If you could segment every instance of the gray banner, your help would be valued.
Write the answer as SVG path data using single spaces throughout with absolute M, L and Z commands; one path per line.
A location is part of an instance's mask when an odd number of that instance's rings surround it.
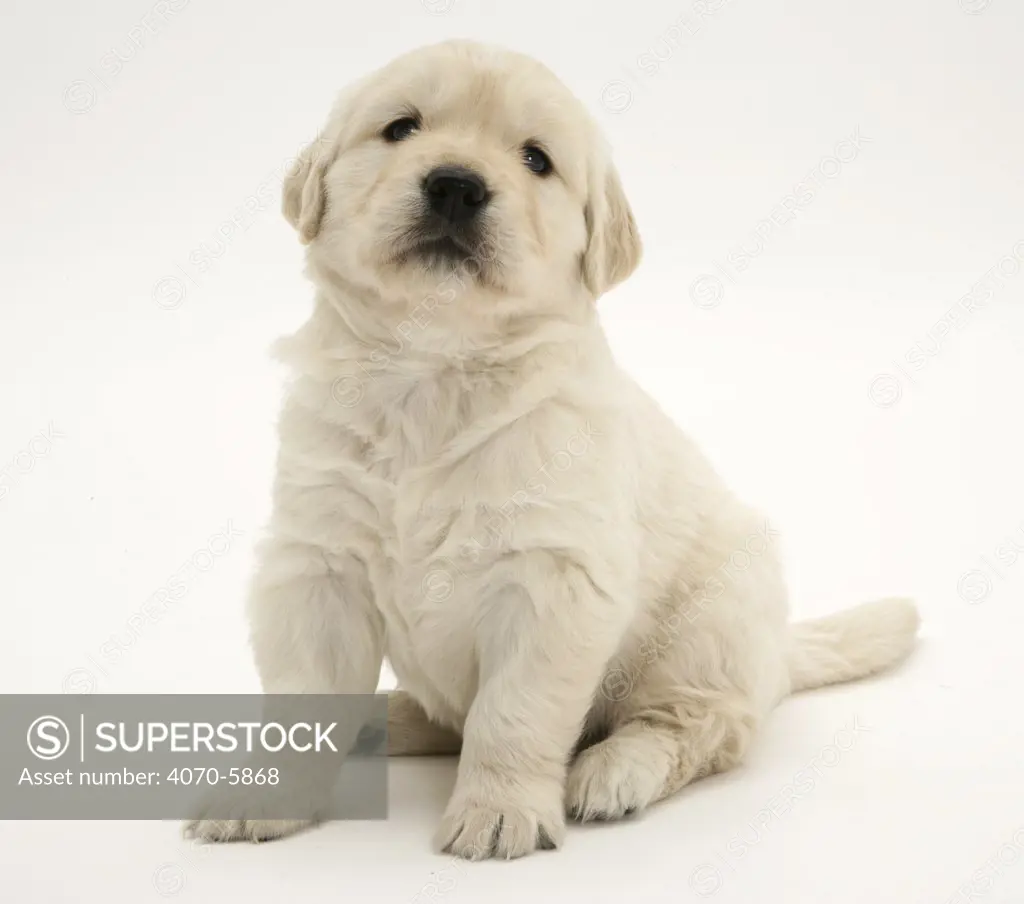
M 0 695 L 0 819 L 381 819 L 387 816 L 387 697 L 379 695 Z

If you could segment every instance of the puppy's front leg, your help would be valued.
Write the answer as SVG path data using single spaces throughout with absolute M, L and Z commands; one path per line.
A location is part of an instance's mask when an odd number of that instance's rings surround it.
M 260 551 L 259 566 L 249 600 L 248 613 L 255 660 L 265 694 L 371 694 L 376 690 L 383 659 L 383 623 L 375 606 L 365 565 L 353 555 L 283 538 L 269 540 Z
M 617 646 L 625 621 L 623 605 L 598 591 L 581 567 L 544 551 L 518 555 L 512 582 L 484 601 L 478 625 L 479 689 L 467 716 L 456 785 L 436 839 L 441 849 L 469 859 L 519 857 L 537 849 L 558 848 L 566 832 L 563 799 L 567 764 L 605 665 Z
M 383 658 L 383 631 L 380 616 L 373 604 L 365 569 L 359 560 L 349 555 L 329 552 L 317 546 L 283 538 L 272 538 L 259 550 L 258 567 L 249 600 L 251 638 L 260 679 L 266 694 L 371 694 L 375 691 Z M 247 798 L 248 789 L 241 786 L 214 791 L 195 820 L 186 824 L 186 832 L 209 841 L 266 840 L 289 835 L 311 824 L 310 819 L 270 819 L 259 816 L 260 807 Z M 308 787 L 300 790 L 307 795 L 322 795 L 340 770 L 343 760 L 317 761 L 317 772 L 312 774 L 310 758 L 298 757 L 291 774 L 308 773 Z M 342 728 L 354 739 L 359 728 L 353 707 L 346 707 L 346 717 L 353 723 Z M 293 806 L 304 813 L 311 809 L 311 804 L 281 803 L 283 810 Z

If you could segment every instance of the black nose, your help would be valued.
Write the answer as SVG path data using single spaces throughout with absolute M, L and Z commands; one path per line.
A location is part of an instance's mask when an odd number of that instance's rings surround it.
M 441 166 L 430 171 L 424 179 L 423 187 L 432 209 L 446 219 L 454 223 L 470 220 L 485 206 L 489 196 L 486 185 L 481 177 L 470 169 L 460 166 Z

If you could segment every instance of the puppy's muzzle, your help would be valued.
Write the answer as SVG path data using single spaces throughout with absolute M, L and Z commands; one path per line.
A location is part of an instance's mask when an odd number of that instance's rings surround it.
M 441 166 L 429 171 L 423 182 L 423 190 L 431 210 L 442 219 L 453 224 L 464 224 L 469 222 L 485 208 L 490 197 L 487 186 L 482 177 L 469 168 L 461 166 Z

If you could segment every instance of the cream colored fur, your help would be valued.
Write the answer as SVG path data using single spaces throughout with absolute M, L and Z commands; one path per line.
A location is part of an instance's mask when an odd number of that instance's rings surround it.
M 598 129 L 573 97 L 545 67 L 518 54 L 454 41 L 407 54 L 345 92 L 285 184 L 284 212 L 308 247 L 308 273 L 316 288 L 315 310 L 305 327 L 279 347 L 294 376 L 280 420 L 280 447 L 272 521 L 260 554 L 249 608 L 256 661 L 266 692 L 372 693 L 385 655 L 404 689 L 391 699 L 390 730 L 393 753 L 460 753 L 457 783 L 437 834 L 438 846 L 462 856 L 510 858 L 563 843 L 567 812 L 583 819 L 620 817 L 670 795 L 693 779 L 740 763 L 763 719 L 791 691 L 864 676 L 898 662 L 912 647 L 918 618 L 911 602 L 889 599 L 795 627 L 789 624 L 776 533 L 765 519 L 735 498 L 692 442 L 614 362 L 596 316 L 595 299 L 633 271 L 642 252 L 636 224 Z M 410 262 L 399 251 L 426 170 L 443 162 L 472 166 L 495 193 L 487 212 L 489 239 L 478 260 L 448 268 Z M 239 821 L 228 828 L 200 821 L 193 828 L 206 838 L 275 837 L 298 826 Z M 423 116 L 420 132 L 394 145 L 380 139 L 381 128 L 410 108 Z M 549 150 L 556 172 L 541 178 L 524 167 L 519 146 L 538 140 Z

